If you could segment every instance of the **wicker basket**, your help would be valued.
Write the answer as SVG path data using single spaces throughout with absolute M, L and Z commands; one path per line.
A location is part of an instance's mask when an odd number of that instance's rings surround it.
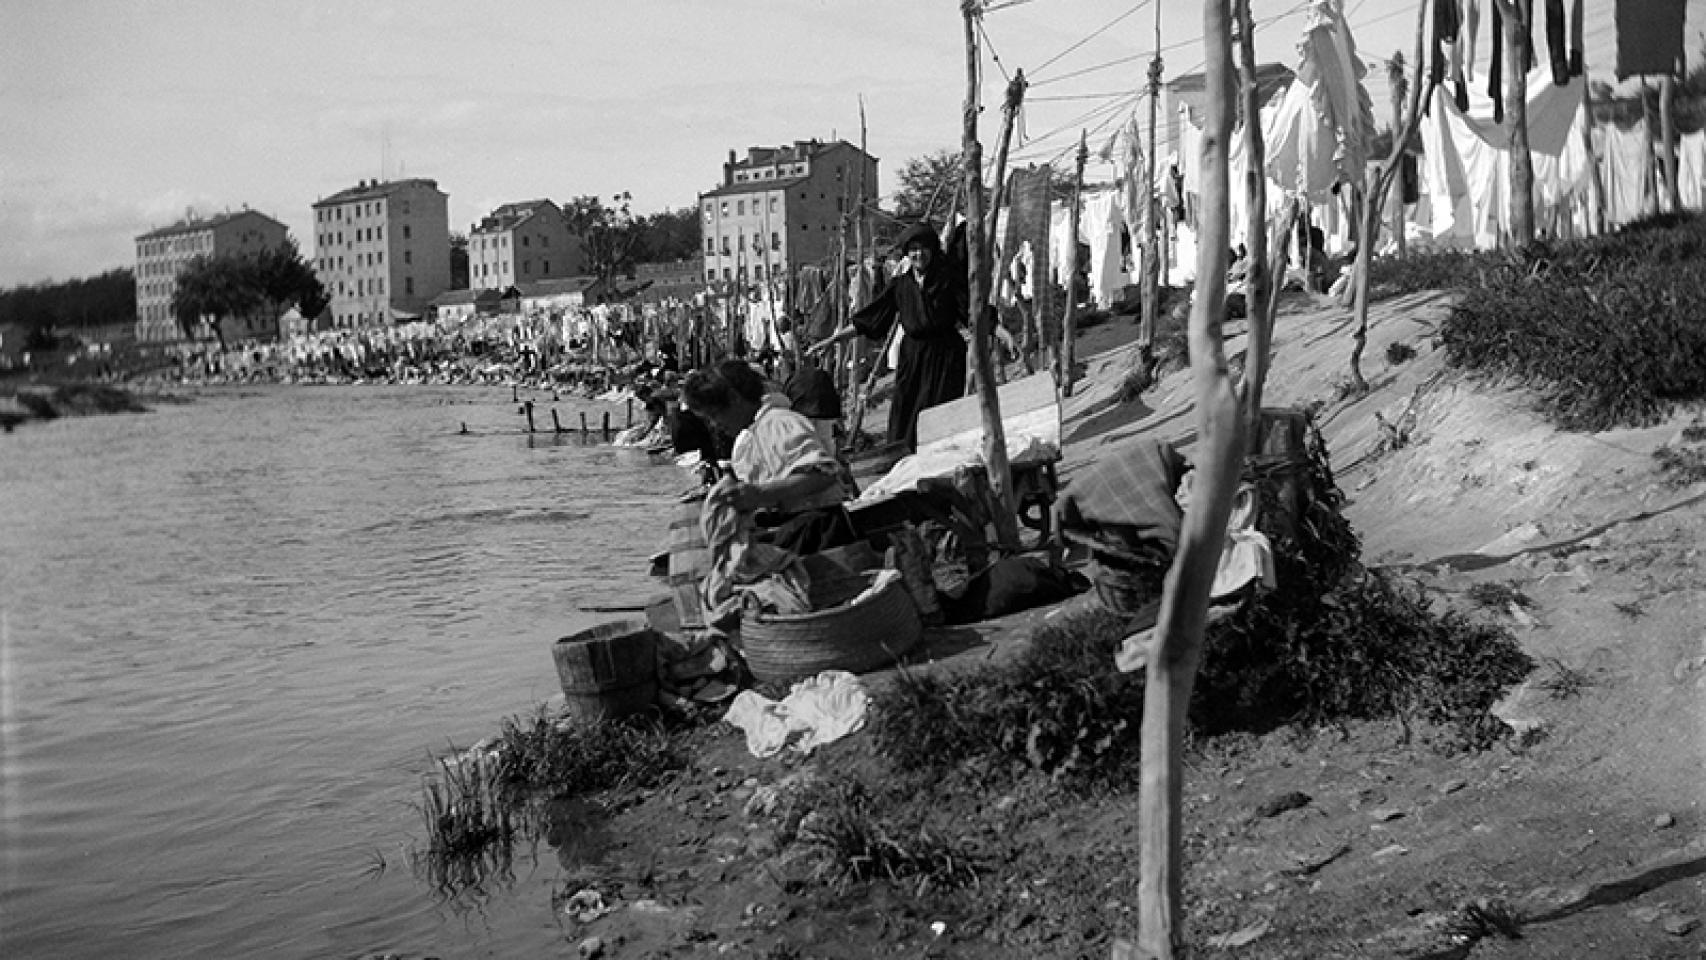
M 897 578 L 856 604 L 847 604 L 873 583 L 877 574 L 868 573 L 813 582 L 810 589 L 814 612 L 794 615 L 769 614 L 743 619 L 739 639 L 750 672 L 759 681 L 784 681 L 835 669 L 859 673 L 881 668 L 913 649 L 922 638 L 923 628 L 917 609 L 903 581 Z

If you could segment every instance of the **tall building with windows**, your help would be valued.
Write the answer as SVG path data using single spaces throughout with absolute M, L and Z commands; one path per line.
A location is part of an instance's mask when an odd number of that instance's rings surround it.
M 385 325 L 422 316 L 434 297 L 450 287 L 450 251 L 446 195 L 434 180 L 416 178 L 394 181 L 366 180 L 313 204 L 315 237 L 314 268 L 330 299 L 330 323 L 336 327 Z
M 245 209 L 200 219 L 191 213 L 174 225 L 136 236 L 136 261 L 134 273 L 137 295 L 136 338 L 142 342 L 161 342 L 177 340 L 183 335 L 171 308 L 179 273 L 196 258 L 253 252 L 282 245 L 288 241 L 288 229 L 282 223 L 256 211 Z
M 468 236 L 470 289 L 504 289 L 545 279 L 567 278 L 582 273 L 585 257 L 579 238 L 571 234 L 562 210 L 551 200 L 541 199 L 500 206 L 479 223 L 472 226 Z
M 849 245 L 854 241 L 853 219 L 861 192 L 865 199 L 864 237 L 872 237 L 871 218 L 878 197 L 878 160 L 843 140 L 830 143 L 808 140 L 781 147 L 750 147 L 744 160 L 731 150 L 723 167 L 723 184 L 699 197 L 706 282 L 742 284 L 785 276 L 807 264 L 830 262 L 836 253 L 845 223 Z

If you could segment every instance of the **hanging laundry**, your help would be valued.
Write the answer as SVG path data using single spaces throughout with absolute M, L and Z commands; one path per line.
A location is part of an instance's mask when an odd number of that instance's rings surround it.
M 1616 76 L 1620 80 L 1637 75 L 1681 75 L 1684 61 L 1684 31 L 1686 19 L 1686 0 L 1616 0 L 1614 20 L 1617 44 Z
M 1465 51 L 1464 64 L 1467 81 L 1472 84 L 1475 80 L 1474 65 L 1480 17 L 1480 0 L 1466 0 L 1463 36 Z
M 1572 75 L 1570 64 L 1570 52 L 1567 46 L 1567 27 L 1564 8 L 1564 0 L 1545 0 L 1546 22 L 1545 27 L 1551 68 L 1554 83 L 1561 86 L 1567 83 Z
M 1503 123 L 1503 106 L 1504 91 L 1502 85 L 1504 55 L 1503 50 L 1504 34 L 1502 13 L 1497 0 L 1492 0 L 1491 13 L 1491 54 L 1488 73 L 1488 96 L 1493 101 L 1492 119 L 1495 124 Z

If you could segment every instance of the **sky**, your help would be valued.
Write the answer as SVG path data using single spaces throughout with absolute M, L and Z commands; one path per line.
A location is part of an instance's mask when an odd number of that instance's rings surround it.
M 859 141 L 861 101 L 886 198 L 907 159 L 959 145 L 967 80 L 959 0 L 336 0 L 0 0 L 0 287 L 77 278 L 134 264 L 134 237 L 185 217 L 250 207 L 282 221 L 312 256 L 311 204 L 367 178 L 431 177 L 449 196 L 450 230 L 461 232 L 501 203 L 630 192 L 637 215 L 689 206 L 718 183 L 728 151 L 814 138 Z M 986 0 L 980 139 L 993 157 L 1006 72 L 1022 67 L 1031 83 L 1012 162 L 1068 162 L 1080 130 L 1088 130 L 1093 151 L 1138 107 L 1159 6 L 1164 78 L 1196 71 L 1202 64 L 1201 5 L 1180 0 Z M 1382 60 L 1414 45 L 1415 0 L 1343 0 L 1382 126 L 1389 112 Z M 1293 64 L 1310 0 L 1253 0 L 1258 60 Z M 1615 53 L 1610 0 L 1586 0 L 1589 74 L 1609 74 Z M 1688 0 L 1688 49 L 1700 48 L 1706 0 Z

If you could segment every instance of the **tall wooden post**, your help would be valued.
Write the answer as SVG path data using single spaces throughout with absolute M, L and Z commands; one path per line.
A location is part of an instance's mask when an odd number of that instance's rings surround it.
M 995 253 L 1001 243 L 996 231 L 1001 209 L 1007 202 L 1007 159 L 1017 112 L 1026 86 L 1022 70 L 1018 70 L 1006 89 L 1002 111 L 1002 124 L 998 141 L 997 157 L 993 170 L 993 197 L 986 219 L 988 259 L 992 266 L 999 266 Z M 1036 348 L 1030 337 L 1029 325 L 1022 335 L 1026 366 L 1030 369 L 1030 353 Z M 998 306 L 1000 281 L 993 279 L 989 285 L 989 300 L 992 306 Z M 992 269 L 992 275 L 998 277 L 1001 271 Z
M 984 430 L 983 457 L 996 510 L 994 520 L 998 542 L 1014 549 L 1018 538 L 1009 465 L 992 361 L 992 337 L 988 295 L 990 272 L 987 255 L 983 185 L 981 175 L 982 153 L 977 134 L 979 57 L 976 18 L 982 14 L 980 0 L 961 0 L 967 60 L 967 91 L 963 111 L 963 152 L 967 210 L 968 298 L 973 334 L 971 349 Z
M 1082 130 L 1080 142 L 1075 159 L 1075 171 L 1068 218 L 1070 243 L 1067 262 L 1069 271 L 1066 284 L 1068 293 L 1062 324 L 1062 340 L 1059 351 L 1060 367 L 1056 374 L 1063 396 L 1072 396 L 1075 371 L 1075 349 L 1077 301 L 1072 291 L 1078 268 L 1078 235 L 1081 212 L 1081 198 L 1085 166 L 1087 162 L 1087 132 Z M 1047 296 L 1047 273 L 1033 282 L 1039 303 Z M 1135 170 L 1128 175 L 1135 176 Z
M 1403 104 L 1408 88 L 1408 83 L 1404 73 L 1405 64 L 1400 50 L 1386 64 L 1388 76 L 1392 112 L 1391 129 L 1394 139 L 1398 136 L 1404 125 Z M 1400 178 L 1400 188 L 1391 193 L 1391 208 L 1389 214 L 1395 241 L 1397 257 L 1403 258 L 1406 254 L 1407 239 L 1406 208 Z M 1395 153 L 1401 177 L 1406 144 Z
M 1513 0 L 1494 0 L 1503 19 L 1506 63 L 1505 118 L 1510 127 L 1509 211 L 1510 215 L 1509 243 L 1518 248 L 1527 247 L 1534 239 L 1533 169 L 1526 119 L 1527 72 L 1529 27 L 1523 14 L 1524 5 Z
M 1367 384 L 1360 369 L 1360 359 L 1366 345 L 1367 331 L 1369 273 L 1373 246 L 1378 238 L 1379 226 L 1378 211 L 1385 193 L 1395 182 L 1404 146 L 1411 141 L 1419 127 L 1422 114 L 1421 108 L 1424 98 L 1431 97 L 1435 86 L 1431 71 L 1424 69 L 1423 45 L 1428 25 L 1428 4 L 1422 1 L 1418 4 L 1417 27 L 1408 114 L 1401 128 L 1395 131 L 1392 149 L 1384 168 L 1376 166 L 1368 178 L 1369 188 L 1363 208 L 1363 242 L 1358 244 L 1353 276 L 1353 315 L 1356 322 L 1350 364 L 1352 383 L 1358 392 L 1366 392 Z
M 1201 161 L 1202 200 L 1197 268 L 1199 283 L 1189 325 L 1189 344 L 1199 436 L 1192 494 L 1183 522 L 1178 550 L 1166 580 L 1147 670 L 1140 745 L 1138 947 L 1143 954 L 1164 960 L 1180 957 L 1183 947 L 1181 892 L 1182 866 L 1181 820 L 1182 754 L 1186 711 L 1200 657 L 1212 581 L 1222 547 L 1244 448 L 1237 390 L 1229 374 L 1221 336 L 1225 284 L 1213 282 L 1227 271 L 1230 211 L 1228 158 L 1234 100 L 1229 0 L 1203 0 L 1206 112 Z
M 1158 323 L 1160 262 L 1154 189 L 1156 166 L 1158 101 L 1163 65 L 1161 56 L 1160 21 L 1162 3 L 1156 2 L 1154 23 L 1155 52 L 1148 69 L 1149 104 L 1148 116 L 1149 128 L 1145 164 L 1145 181 L 1140 192 L 1144 205 L 1144 239 L 1141 268 L 1140 305 L 1141 312 L 1138 341 L 1138 363 L 1145 381 L 1154 367 L 1154 341 Z
M 1582 105 L 1584 120 L 1582 127 L 1582 137 L 1584 152 L 1588 159 L 1589 177 L 1589 208 L 1587 228 L 1590 235 L 1598 235 L 1604 231 L 1604 187 L 1592 139 L 1593 113 L 1591 95 L 1591 85 L 1586 80 L 1586 66 L 1583 66 Z
M 1660 139 L 1659 153 L 1663 174 L 1668 213 L 1679 213 L 1682 209 L 1678 178 L 1678 165 L 1676 151 L 1676 130 L 1674 120 L 1674 78 L 1669 72 L 1660 77 L 1659 95 Z
M 1269 308 L 1275 286 L 1269 270 L 1265 146 L 1261 128 L 1259 91 L 1254 50 L 1254 26 L 1249 0 L 1235 0 L 1242 81 L 1241 92 L 1245 151 L 1246 237 L 1245 305 L 1248 331 L 1245 371 L 1240 386 L 1244 432 L 1254 443 L 1257 438 L 1264 383 L 1269 364 L 1272 339 L 1272 314 Z

